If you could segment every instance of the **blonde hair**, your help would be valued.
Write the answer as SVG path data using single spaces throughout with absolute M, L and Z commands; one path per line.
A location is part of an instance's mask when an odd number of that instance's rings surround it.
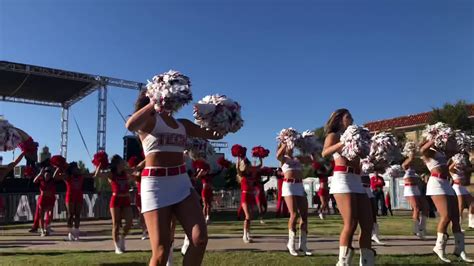
M 341 122 L 344 115 L 350 113 L 348 109 L 342 108 L 337 110 L 332 113 L 324 128 L 324 134 L 327 135 L 330 133 L 335 133 L 340 131 L 341 129 Z

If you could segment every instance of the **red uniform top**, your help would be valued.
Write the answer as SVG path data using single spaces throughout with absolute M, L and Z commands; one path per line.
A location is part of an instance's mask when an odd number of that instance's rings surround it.
M 113 175 L 113 179 L 112 177 L 110 184 L 111 183 L 112 192 L 117 194 L 121 194 L 128 193 L 129 191 L 129 183 L 128 176 L 125 174 L 121 174 L 123 175 Z
M 41 179 L 40 177 L 40 183 L 39 181 L 40 187 L 39 187 L 41 194 L 41 195 L 50 196 L 54 196 L 56 192 L 56 188 L 54 180 L 51 177 L 47 182 L 43 176 Z
M 370 182 L 372 190 L 376 190 L 381 189 L 385 186 L 385 183 L 382 177 L 376 175 L 371 177 Z
M 254 184 L 255 180 L 253 178 L 249 178 L 244 176 L 242 176 L 241 181 L 241 191 L 252 192 L 253 192 Z
M 83 183 L 84 179 L 83 176 L 79 175 L 72 175 L 65 179 L 66 187 L 66 202 L 69 202 L 75 200 L 82 200 L 83 198 Z

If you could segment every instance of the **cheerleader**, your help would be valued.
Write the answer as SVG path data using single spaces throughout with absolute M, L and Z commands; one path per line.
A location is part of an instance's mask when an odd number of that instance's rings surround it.
M 68 241 L 75 241 L 79 240 L 80 233 L 79 229 L 80 225 L 80 217 L 82 209 L 83 201 L 83 186 L 84 178 L 80 171 L 76 162 L 71 162 L 68 166 L 66 170 L 65 175 L 63 179 L 66 185 L 66 196 L 65 200 L 67 212 L 67 219 L 68 235 L 66 239 Z
M 285 202 L 283 197 L 282 196 L 282 190 L 284 177 L 283 172 L 281 168 L 277 168 L 275 175 L 277 179 L 277 200 L 276 213 L 276 217 L 279 218 L 280 216 L 287 217 L 289 214 L 288 209 Z
M 326 169 L 326 167 L 316 162 L 312 164 L 312 167 L 319 179 L 319 187 L 317 195 L 318 195 L 319 199 L 320 199 L 321 205 L 319 209 L 319 216 L 321 220 L 325 220 L 325 214 L 329 214 L 329 192 L 328 177 L 329 177 L 328 173 L 330 169 Z
M 33 182 L 40 185 L 40 195 L 38 199 L 39 211 L 39 216 L 40 236 L 44 237 L 50 234 L 49 233 L 46 228 L 45 223 L 44 216 L 46 212 L 54 210 L 53 209 L 56 198 L 56 192 L 55 177 L 58 177 L 59 169 L 53 172 L 53 168 L 49 166 L 45 167 L 41 168 L 40 173 L 35 177 Z
M 141 212 L 141 169 L 142 171 L 145 165 L 145 160 L 144 160 L 137 165 L 133 174 L 135 181 L 137 191 L 135 195 L 135 205 L 138 211 L 140 225 L 142 229 L 142 235 L 141 240 L 146 240 L 150 237 L 148 237 L 148 233 L 144 219 L 143 215 Z M 129 163 L 129 166 L 131 167 L 134 165 Z
M 254 189 L 255 181 L 254 176 L 252 173 L 252 166 L 250 161 L 245 157 L 237 157 L 237 168 L 238 180 L 241 185 L 241 207 L 244 213 L 245 217 L 243 231 L 244 231 L 243 238 L 243 243 L 251 243 L 253 240 L 250 234 L 250 229 L 252 217 L 252 208 L 255 204 L 255 194 Z
M 213 191 L 212 180 L 221 173 L 222 170 L 212 174 L 209 172 L 210 168 L 209 164 L 206 163 L 205 169 L 197 169 L 197 174 L 196 178 L 200 180 L 202 184 L 203 188 L 201 192 L 201 194 L 203 205 L 203 215 L 205 216 L 206 224 L 210 224 L 210 216 L 212 207 L 213 195 Z
M 371 208 L 364 207 L 371 205 L 365 189 L 362 185 L 360 174 L 360 158 L 350 161 L 340 154 L 344 145 L 340 140 L 341 135 L 353 121 L 351 114 L 347 109 L 339 109 L 333 113 L 326 124 L 325 129 L 326 137 L 322 154 L 322 157 L 333 156 L 335 163 L 334 172 L 331 183 L 330 193 L 333 194 L 337 202 L 338 209 L 342 216 L 344 224 L 340 237 L 339 246 L 339 260 L 337 265 L 350 265 L 353 254 L 352 241 L 353 236 L 358 224 L 360 225 L 361 229 L 359 240 L 359 245 L 361 250 L 360 265 L 374 265 L 375 257 L 375 252 L 371 246 L 371 235 L 373 224 Z
M 456 139 L 452 135 L 446 142 L 444 152 L 435 147 L 433 140 L 429 140 L 421 144 L 420 151 L 424 162 L 431 173 L 427 185 L 427 190 L 426 195 L 431 197 L 435 205 L 440 217 L 437 228 L 437 239 L 436 244 L 433 250 L 442 261 L 449 263 L 452 262 L 446 257 L 445 250 L 448 238 L 447 231 L 449 223 L 451 223 L 455 241 L 455 245 L 454 254 L 467 262 L 474 262 L 474 260 L 468 259 L 465 252 L 464 233 L 461 232 L 459 221 L 459 213 L 458 204 L 455 191 L 450 185 L 448 179 L 449 170 L 447 165 L 448 157 L 454 155 L 457 150 Z
M 150 260 L 150 265 L 165 264 L 169 255 L 171 244 L 171 238 L 170 231 L 172 216 L 175 215 L 191 242 L 183 260 L 183 265 L 201 265 L 208 241 L 206 224 L 203 214 L 200 210 L 199 197 L 193 189 L 186 171 L 186 166 L 184 160 L 184 152 L 187 136 L 209 139 L 220 139 L 221 137 L 218 133 L 204 129 L 186 119 L 175 120 L 172 112 L 164 111 L 157 114 L 154 107 L 156 102 L 150 100 L 146 95 L 146 91 L 141 91 L 136 104 L 135 113 L 130 117 L 126 124 L 127 129 L 138 133 L 145 153 L 146 166 L 142 173 L 141 192 L 142 209 L 149 234 L 152 251 L 152 256 Z
M 470 193 L 464 185 L 469 184 L 469 178 L 465 178 L 471 176 L 472 169 L 469 160 L 466 158 L 469 158 L 469 154 L 464 152 L 463 156 L 465 166 L 461 164 L 457 164 L 453 159 L 449 166 L 449 171 L 451 176 L 453 180 L 453 184 L 452 186 L 456 194 L 458 200 L 459 218 L 460 225 L 462 225 L 462 220 L 463 212 L 464 208 L 467 208 L 469 212 L 469 227 L 472 228 L 474 227 L 473 206 L 472 197 Z
M 260 222 L 261 224 L 265 224 L 264 219 L 263 220 L 265 213 L 266 215 L 268 205 L 267 204 L 267 199 L 265 194 L 264 185 L 268 182 L 269 182 L 270 178 L 268 175 L 264 181 L 262 174 L 261 167 L 256 171 L 255 193 L 256 192 L 255 198 L 260 217 Z
M 308 231 L 307 227 L 308 211 L 308 203 L 303 184 L 303 168 L 302 163 L 311 163 L 312 158 L 300 157 L 293 156 L 293 149 L 291 149 L 284 143 L 280 143 L 277 152 L 277 158 L 281 165 L 284 176 L 282 188 L 282 194 L 288 207 L 290 213 L 290 217 L 288 223 L 289 239 L 287 245 L 289 252 L 292 256 L 299 256 L 299 252 L 307 256 L 311 256 L 312 254 L 307 247 L 307 239 Z M 300 217 L 300 221 L 299 225 L 300 229 L 300 233 L 298 251 L 296 247 L 296 229 L 297 217 L 298 213 Z
M 121 254 L 126 251 L 125 244 L 125 237 L 127 236 L 132 225 L 132 219 L 131 200 L 129 190 L 130 189 L 129 180 L 133 178 L 131 169 L 127 169 L 127 163 L 118 155 L 114 155 L 111 160 L 109 168 L 110 172 L 105 172 L 101 171 L 104 170 L 100 164 L 97 168 L 94 177 L 103 178 L 107 178 L 111 186 L 112 192 L 112 196 L 110 200 L 110 210 L 113 224 L 112 231 L 112 238 L 114 242 L 116 254 Z M 120 234 L 120 228 L 122 228 L 122 219 L 126 220 L 123 229 L 122 234 Z

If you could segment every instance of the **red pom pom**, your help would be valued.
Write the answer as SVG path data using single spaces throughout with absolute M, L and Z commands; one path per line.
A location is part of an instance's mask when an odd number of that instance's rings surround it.
M 312 161 L 312 166 L 313 170 L 318 170 L 320 169 L 322 165 L 318 162 L 314 161 L 313 163 Z
M 274 172 L 272 168 L 268 167 L 262 167 L 260 171 L 261 175 L 264 176 L 272 176 Z
M 38 143 L 33 141 L 33 140 L 31 137 L 26 140 L 20 143 L 18 146 L 21 150 L 23 152 L 27 154 L 36 153 L 37 153 L 38 149 Z
M 35 171 L 33 167 L 31 166 L 26 166 L 24 169 L 24 176 L 28 178 L 30 178 L 34 177 L 35 173 Z
M 197 169 L 210 170 L 210 165 L 206 162 L 202 160 L 195 160 L 194 162 L 193 160 L 192 167 L 195 169 Z
M 98 153 L 94 154 L 93 158 L 92 163 L 95 167 L 99 167 L 97 166 L 101 165 L 101 168 L 106 168 L 109 166 L 109 162 L 107 153 L 104 151 L 99 151 Z
M 128 164 L 130 168 L 133 168 L 137 166 L 140 162 L 138 158 L 139 157 L 133 156 L 128 159 Z
M 263 158 L 268 157 L 268 156 L 270 152 L 269 150 L 264 148 L 261 146 L 257 146 L 253 148 L 252 149 L 252 156 L 258 158 Z
M 246 155 L 247 149 L 244 147 L 238 144 L 236 144 L 232 146 L 231 150 L 232 156 L 237 157 L 244 158 Z
M 54 167 L 61 169 L 65 169 L 67 167 L 67 163 L 65 158 L 63 156 L 59 155 L 55 155 L 50 158 L 50 164 Z
M 231 167 L 232 163 L 224 158 L 225 157 L 221 157 L 217 160 L 217 164 L 221 166 L 222 167 L 227 169 Z

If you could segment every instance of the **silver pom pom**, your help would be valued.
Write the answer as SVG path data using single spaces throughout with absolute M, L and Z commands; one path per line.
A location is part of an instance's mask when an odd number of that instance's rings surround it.
M 185 151 L 192 160 L 196 160 L 201 159 L 205 160 L 210 156 L 214 155 L 215 154 L 214 149 L 210 143 L 207 140 L 198 138 L 188 138 L 187 140 L 186 151 Z
M 375 167 L 374 165 L 369 158 L 365 158 L 360 161 L 362 173 L 364 175 L 369 175 L 369 174 L 374 172 Z
M 374 135 L 371 139 L 370 155 L 369 156 L 373 158 L 376 162 L 385 161 L 389 163 L 391 162 L 398 161 L 401 157 L 401 152 L 395 137 L 392 133 L 381 132 Z
M 148 81 L 146 94 L 152 101 L 156 102 L 155 109 L 159 112 L 167 111 L 168 112 L 175 112 L 185 105 L 192 101 L 192 94 L 190 89 L 191 85 L 189 78 L 179 72 L 170 69 L 169 71 L 153 77 L 152 81 Z
M 390 178 L 398 178 L 403 176 L 405 171 L 403 169 L 401 165 L 391 165 L 391 166 L 387 168 L 384 174 L 386 176 Z
M 241 108 L 239 104 L 231 99 L 226 97 L 225 95 L 210 95 L 205 97 L 196 104 L 195 104 L 193 113 L 196 124 L 200 125 L 201 127 L 213 130 L 223 136 L 230 132 L 235 133 L 243 126 L 243 120 L 241 116 Z
M 458 131 L 455 132 L 455 136 L 459 151 L 462 152 L 469 152 L 473 150 L 474 142 L 474 137 L 463 132 L 458 130 Z
M 277 137 L 277 140 L 279 143 L 286 144 L 286 145 L 289 149 L 293 149 L 295 146 L 297 141 L 301 138 L 301 134 L 299 133 L 294 129 L 290 127 L 291 128 L 283 129 L 281 130 Z
M 20 134 L 16 128 L 5 119 L 2 117 L 0 117 L 0 151 L 8 151 L 13 150 L 22 142 Z
M 411 141 L 407 141 L 405 144 L 402 154 L 403 154 L 403 156 L 407 157 L 411 154 L 415 154 L 417 152 L 418 146 L 414 143 L 416 142 Z
M 456 167 L 456 168 L 460 169 L 464 169 L 468 164 L 469 159 L 467 155 L 463 153 L 456 153 L 452 158 L 453 161 Z
M 302 133 L 300 138 L 296 140 L 295 146 L 300 150 L 302 154 L 318 154 L 322 153 L 323 145 L 320 139 L 318 139 L 312 131 L 308 130 L 307 130 Z
M 360 158 L 364 158 L 368 156 L 370 151 L 371 137 L 369 131 L 365 128 L 360 126 L 354 125 L 350 125 L 341 136 L 340 140 L 344 145 L 341 155 L 351 161 L 358 157 Z
M 424 138 L 430 141 L 434 141 L 434 143 L 435 147 L 439 149 L 444 150 L 447 142 L 449 138 L 453 136 L 454 132 L 449 126 L 444 123 L 440 122 L 437 123 L 433 125 L 428 125 L 425 129 L 422 135 Z

